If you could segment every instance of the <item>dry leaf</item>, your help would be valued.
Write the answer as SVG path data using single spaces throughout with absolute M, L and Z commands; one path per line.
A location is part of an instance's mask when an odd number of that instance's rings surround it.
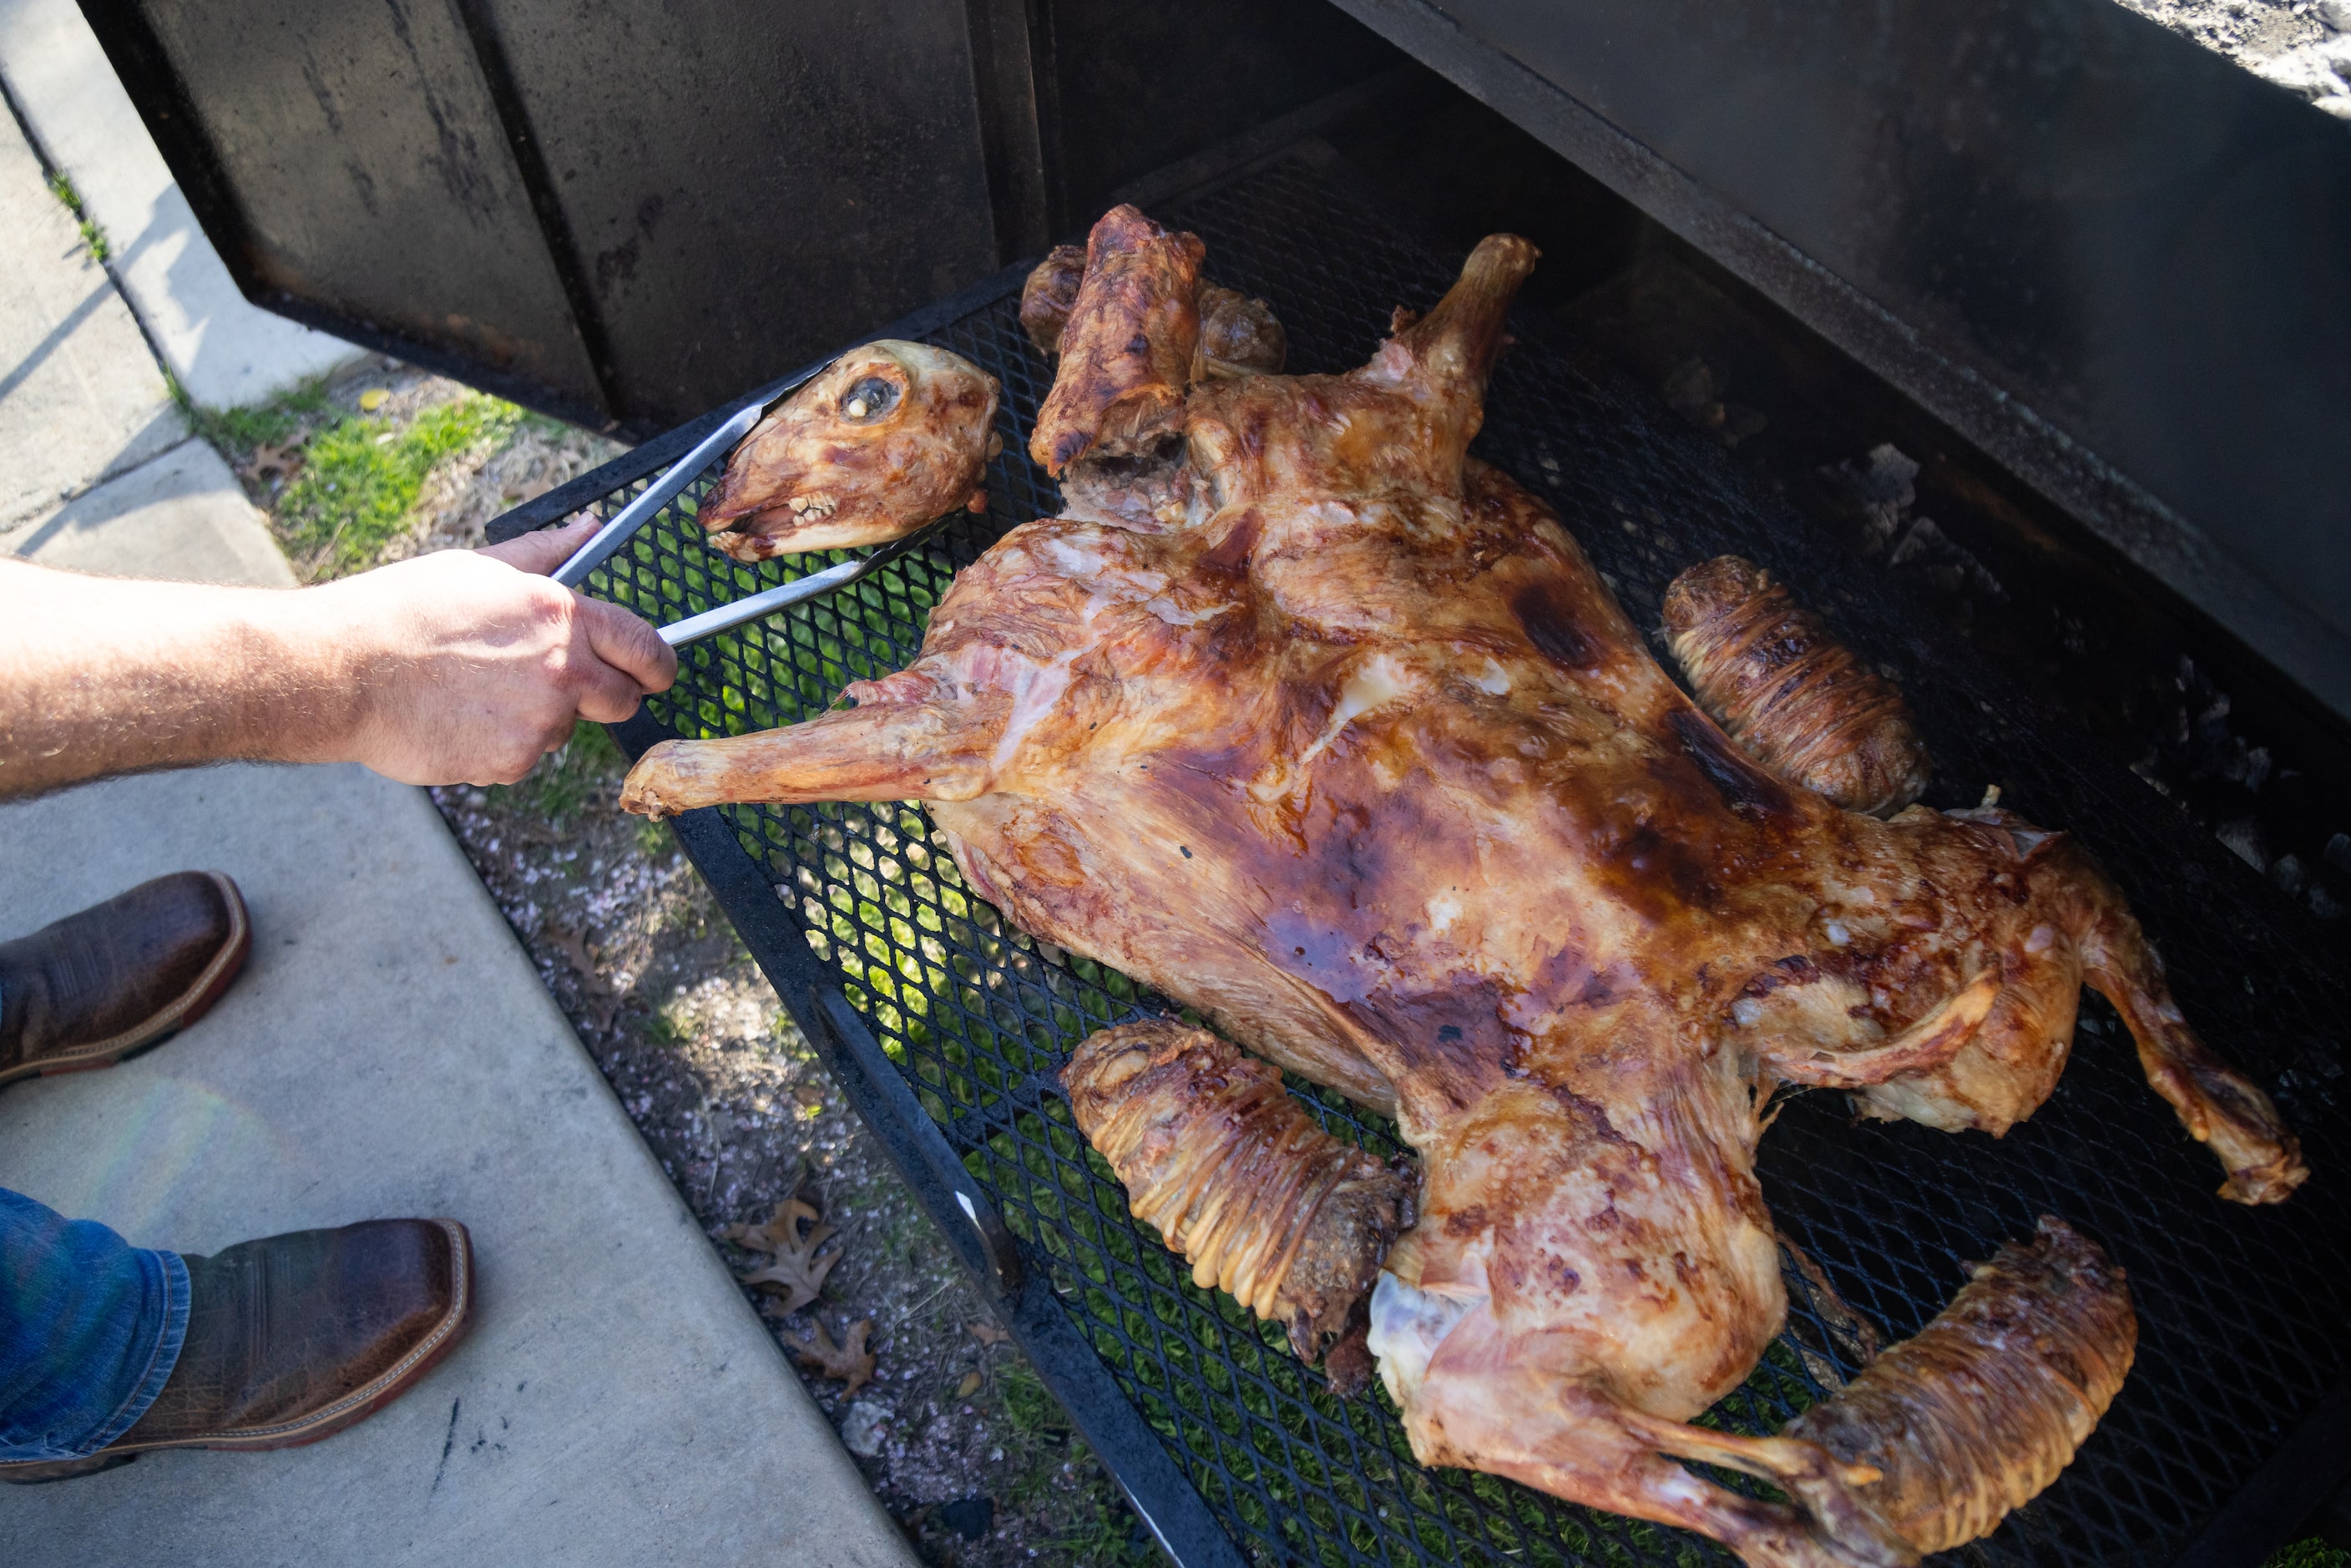
M 264 444 L 257 446 L 241 472 L 256 485 L 274 477 L 282 481 L 290 479 L 301 469 L 304 460 L 298 438 L 280 445 Z
M 771 1264 L 740 1277 L 743 1283 L 780 1291 L 786 1294 L 785 1312 L 795 1312 L 816 1299 L 830 1270 L 841 1256 L 838 1249 L 820 1259 L 816 1255 L 820 1247 L 835 1233 L 832 1228 L 823 1223 L 813 1207 L 796 1197 L 779 1203 L 764 1226 L 730 1224 L 721 1233 L 724 1238 L 744 1247 L 773 1254 Z
M 967 1324 L 967 1332 L 983 1345 L 992 1347 L 1006 1341 L 1010 1337 L 1007 1332 L 993 1322 L 986 1320 L 978 1320 Z
M 844 1380 L 843 1396 L 852 1395 L 871 1379 L 875 1367 L 875 1356 L 864 1349 L 873 1323 L 870 1318 L 850 1325 L 841 1344 L 834 1344 L 820 1320 L 811 1320 L 810 1338 L 789 1347 L 791 1354 L 827 1378 Z
M 978 1391 L 983 1382 L 982 1374 L 976 1369 L 967 1374 L 957 1386 L 955 1396 L 959 1399 L 967 1398 Z
M 549 924 L 542 929 L 542 937 L 567 959 L 577 973 L 585 979 L 593 980 L 596 975 L 596 964 L 584 933 L 570 926 Z
M 360 409 L 365 413 L 372 413 L 381 408 L 389 399 L 389 390 L 381 388 L 373 388 L 362 392 L 358 401 Z

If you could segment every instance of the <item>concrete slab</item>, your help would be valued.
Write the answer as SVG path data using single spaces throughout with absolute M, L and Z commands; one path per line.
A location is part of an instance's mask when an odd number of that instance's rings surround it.
M 171 451 L 78 497 L 47 516 L 0 534 L 0 548 L 50 566 L 109 575 L 135 575 L 182 580 L 290 587 L 297 581 L 257 509 L 251 505 L 226 464 L 208 443 L 192 437 Z
M 914 1559 L 571 1033 L 428 800 L 360 769 L 242 767 L 117 780 L 0 811 L 0 906 L 11 929 L 33 927 L 152 874 L 188 865 L 226 869 L 246 891 L 256 931 L 251 969 L 206 1019 L 159 1050 L 109 1071 L 21 1084 L 0 1094 L 0 1183 L 145 1243 L 204 1253 L 252 1235 L 402 1214 L 455 1216 L 473 1228 L 480 1268 L 480 1314 L 470 1339 L 419 1387 L 367 1423 L 313 1448 L 263 1455 L 156 1454 L 120 1470 L 47 1488 L 0 1489 L 0 1556 L 16 1563 L 145 1565 L 159 1551 L 185 1564 L 542 1563 L 596 1565 L 766 1563 L 910 1568 Z
M 365 354 L 354 346 L 247 304 L 199 225 L 74 0 L 0 0 L 0 77 L 51 163 L 68 174 L 113 247 L 112 271 L 163 359 L 194 402 L 214 409 L 258 402 L 310 377 L 329 374 Z
M 104 270 L 90 260 L 69 214 L 47 189 L 38 162 L 12 120 L 0 120 L 0 527 L 56 507 L 62 496 L 143 462 L 186 439 L 189 431 L 132 318 Z

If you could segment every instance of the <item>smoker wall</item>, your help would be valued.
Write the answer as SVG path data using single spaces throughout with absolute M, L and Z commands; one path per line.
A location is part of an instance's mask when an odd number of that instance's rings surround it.
M 2241 637 L 2342 716 L 2351 710 L 2351 136 L 2340 121 L 2110 0 L 1336 0 L 1339 5 L 1598 177 L 1905 392 Z
M 1188 0 L 1178 7 L 1090 0 L 273 0 L 206 7 L 152 0 L 84 0 L 84 9 L 213 240 L 247 295 L 269 308 L 584 423 L 646 434 L 695 415 L 808 358 L 1079 230 L 1121 184 L 1395 65 L 1395 50 L 1321 0 Z

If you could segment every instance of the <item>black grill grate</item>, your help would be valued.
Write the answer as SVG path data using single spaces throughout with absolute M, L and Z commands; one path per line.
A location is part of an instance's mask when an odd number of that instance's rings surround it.
M 2110 758 L 2086 753 L 2063 721 L 1991 680 L 1913 605 L 1782 505 L 1751 495 L 1721 455 L 1640 395 L 1529 329 L 1497 372 L 1479 451 L 1550 498 L 1640 622 L 1654 624 L 1665 583 L 1684 565 L 1734 550 L 1772 566 L 1912 692 L 1938 763 L 1934 804 L 1972 804 L 1990 782 L 2030 819 L 2078 831 L 2130 892 L 2169 960 L 2180 1000 L 2211 1041 L 2280 1094 L 2308 1140 L 2319 1177 L 2283 1209 L 2246 1211 L 2212 1197 L 2220 1174 L 2139 1079 L 2118 1019 L 2091 998 L 2074 1059 L 2052 1103 L 2003 1142 L 1846 1120 L 1839 1096 L 1799 1095 L 1764 1142 L 1761 1177 L 1778 1224 L 1890 1338 L 1913 1333 L 1958 1288 L 1961 1267 L 2054 1211 L 2105 1242 L 2130 1271 L 2143 1325 L 2137 1369 L 2095 1437 L 2059 1483 L 1962 1557 L 1989 1563 L 2137 1563 L 2173 1557 L 2351 1366 L 2345 1333 L 2351 1270 L 2336 1233 L 2341 956 L 2266 886 Z M 1247 1554 L 1262 1562 L 1373 1564 L 1656 1563 L 1724 1560 L 1708 1542 L 1567 1505 L 1485 1476 L 1416 1469 L 1384 1396 L 1343 1405 L 1231 1300 L 1194 1288 L 1080 1139 L 1051 1076 L 1087 1031 L 1164 1006 L 1113 972 L 1032 940 L 968 894 L 923 811 L 908 805 L 725 808 L 723 819 L 796 915 L 799 925 L 1118 1384 Z M 1014 299 L 1001 293 L 925 335 L 1001 378 L 1005 452 L 990 476 L 991 515 L 957 522 L 935 547 L 832 599 L 693 647 L 652 716 L 679 736 L 738 734 L 797 721 L 835 702 L 842 684 L 908 663 L 948 577 L 1014 523 L 1058 510 L 1053 491 L 1021 454 L 1050 371 L 1018 329 Z M 1292 163 L 1231 185 L 1175 214 L 1206 238 L 1213 277 L 1272 300 L 1290 332 L 1293 370 L 1343 370 L 1366 356 L 1395 304 L 1431 305 L 1453 269 Z M 691 515 L 714 470 L 590 580 L 590 589 L 666 622 L 841 559 L 739 567 L 705 547 Z M 1791 1331 L 1714 1418 L 1737 1430 L 1773 1430 L 1855 1361 L 1795 1277 Z M 1392 1134 L 1308 1089 L 1332 1130 L 1384 1151 Z M 609 516 L 641 483 L 600 504 Z

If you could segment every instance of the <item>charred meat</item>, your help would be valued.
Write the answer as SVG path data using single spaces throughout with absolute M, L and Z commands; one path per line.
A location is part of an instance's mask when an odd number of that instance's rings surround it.
M 1196 308 L 1200 323 L 1191 380 L 1280 373 L 1287 359 L 1287 336 L 1269 303 L 1204 279 L 1199 283 Z M 1021 324 L 1035 347 L 1048 355 L 1059 354 L 1063 329 L 1074 306 L 1086 267 L 1087 247 L 1065 246 L 1056 247 L 1030 274 L 1025 284 L 1019 311 Z
M 1921 1333 L 1881 1354 L 1834 1398 L 1798 1416 L 1784 1435 L 1814 1442 L 1840 1461 L 1865 1465 L 1879 1473 L 1857 1493 L 1864 1505 L 1920 1554 L 1944 1551 L 1990 1532 L 2005 1514 L 2043 1490 L 2072 1458 L 2117 1395 L 2135 1355 L 2137 1326 L 2123 1273 L 2095 1245 L 2053 1218 L 2043 1217 L 2033 1242 L 2005 1244 Z

